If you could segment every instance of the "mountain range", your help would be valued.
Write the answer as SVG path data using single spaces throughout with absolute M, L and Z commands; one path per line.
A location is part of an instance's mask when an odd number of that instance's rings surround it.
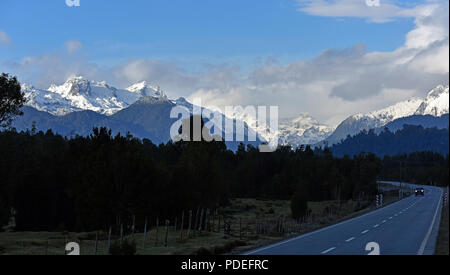
M 55 132 L 65 136 L 73 136 L 78 135 L 85 136 L 89 135 L 94 127 L 106 127 L 112 130 L 113 134 L 125 134 L 129 133 L 136 137 L 149 139 L 156 144 L 168 142 L 171 138 L 170 131 L 171 127 L 179 118 L 171 118 L 171 112 L 175 106 L 185 107 L 189 113 L 193 114 L 194 106 L 185 99 L 169 100 L 165 93 L 157 87 L 153 87 L 144 82 L 136 84 L 124 90 L 117 89 L 108 85 L 104 82 L 95 82 L 86 80 L 80 77 L 70 79 L 61 86 L 52 85 L 49 90 L 39 90 L 25 84 L 21 86 L 25 93 L 27 101 L 23 109 L 23 116 L 16 118 L 12 126 L 19 131 L 33 129 L 45 131 L 51 129 Z M 206 125 L 213 131 L 219 131 L 221 136 L 225 139 L 225 124 L 227 120 L 236 129 L 236 120 L 231 119 L 218 112 L 213 112 L 215 116 L 219 116 L 223 125 L 216 125 L 215 121 L 204 118 Z M 265 141 L 257 136 L 253 129 L 244 124 L 245 133 L 243 143 L 257 146 Z M 226 141 L 227 147 L 233 150 L 237 148 L 240 142 L 236 141 L 236 134 L 233 132 L 233 141 Z M 254 140 L 249 138 L 249 134 L 254 134 L 258 137 Z
M 400 102 L 386 108 L 365 114 L 359 114 L 353 115 L 344 120 L 329 137 L 326 138 L 323 143 L 327 143 L 329 145 L 335 144 L 347 138 L 349 135 L 352 136 L 359 133 L 364 130 L 382 128 L 386 125 L 398 119 L 415 116 L 415 119 L 420 119 L 420 116 L 430 115 L 428 116 L 438 117 L 449 113 L 449 86 L 440 85 L 428 92 L 428 93 L 425 99 L 415 98 Z M 412 117 L 412 119 L 407 120 L 412 124 L 417 125 Z
M 170 127 L 176 119 L 170 119 L 170 110 L 176 106 L 184 106 L 192 112 L 194 106 L 183 97 L 172 101 L 160 87 L 150 85 L 146 82 L 141 82 L 124 89 L 118 89 L 109 85 L 105 82 L 99 82 L 88 80 L 82 77 L 71 77 L 61 85 L 51 85 L 47 90 L 37 89 L 31 85 L 23 84 L 22 88 L 27 100 L 24 109 L 24 116 L 16 119 L 14 126 L 19 130 L 31 129 L 33 122 L 38 130 L 52 129 L 61 134 L 68 136 L 76 134 L 83 135 L 89 134 L 93 127 L 105 126 L 112 129 L 114 133 L 125 133 L 129 132 L 137 137 L 150 139 L 156 143 L 167 142 L 170 138 Z M 449 87 L 440 85 L 428 93 L 425 99 L 413 98 L 373 112 L 353 115 L 344 120 L 337 128 L 330 127 L 318 121 L 306 113 L 301 113 L 297 118 L 280 119 L 278 132 L 270 130 L 269 125 L 259 126 L 256 119 L 244 113 L 235 113 L 227 117 L 220 113 L 214 113 L 221 116 L 223 121 L 232 119 L 235 126 L 237 121 L 243 121 L 246 129 L 252 133 L 256 131 L 258 135 L 257 141 L 249 144 L 257 145 L 262 142 L 272 140 L 277 137 L 280 144 L 295 147 L 305 144 L 310 144 L 318 146 L 335 144 L 364 130 L 375 129 L 382 129 L 388 125 L 390 129 L 399 130 L 404 124 L 421 125 L 445 125 L 445 120 L 433 121 L 433 119 L 449 113 Z M 220 130 L 225 134 L 223 124 Z M 236 147 L 238 143 L 233 143 L 231 147 Z

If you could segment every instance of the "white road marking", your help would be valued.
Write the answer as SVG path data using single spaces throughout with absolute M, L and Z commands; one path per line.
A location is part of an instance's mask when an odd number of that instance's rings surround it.
M 389 219 L 393 219 L 392 215 L 390 218 L 389 216 Z
M 442 191 L 439 197 L 441 197 L 440 198 L 436 207 L 436 210 L 434 216 L 427 233 L 425 237 L 417 254 L 419 255 L 423 255 L 425 248 L 426 245 L 431 234 L 438 212 L 439 209 L 441 204 L 442 196 Z
M 403 201 L 397 201 L 397 202 L 390 204 L 387 206 L 356 217 L 333 225 L 308 233 L 299 236 L 291 239 L 263 247 L 250 251 L 244 252 L 243 255 L 250 255 L 266 250 L 286 244 L 295 241 L 299 240 L 324 231 L 352 222 L 359 220 L 365 217 L 373 215 L 376 213 L 392 208 L 397 205 L 401 203 Z
M 266 250 L 286 244 L 291 242 L 296 241 L 327 230 L 355 221 L 382 211 L 384 211 L 402 203 L 402 201 L 397 201 L 397 202 L 390 204 L 387 206 L 356 217 L 355 218 L 344 221 L 337 224 L 331 225 L 321 229 L 308 233 L 299 236 L 291 239 L 263 247 L 250 251 L 244 252 L 243 255 L 250 255 Z M 423 199 L 421 198 L 412 205 L 414 205 L 418 203 Z M 370 231 L 366 230 L 361 233 L 364 234 Z M 394 215 L 397 216 L 397 214 Z
M 355 239 L 356 238 L 352 237 L 348 239 L 347 238 L 346 242 L 349 242 Z
M 379 227 L 379 224 L 377 224 L 373 226 L 375 228 Z
M 325 254 L 332 251 L 333 250 L 337 248 L 335 247 L 331 247 L 333 248 L 330 248 L 322 252 L 321 253 L 321 254 Z
M 388 221 L 384 220 L 383 219 L 382 223 L 386 223 Z

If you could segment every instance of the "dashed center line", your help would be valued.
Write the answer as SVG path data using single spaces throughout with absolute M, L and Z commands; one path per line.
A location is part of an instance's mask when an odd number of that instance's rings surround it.
M 352 237 L 348 239 L 347 238 L 346 242 L 349 242 L 355 239 L 356 238 Z
M 370 231 L 368 230 L 364 230 L 366 231 L 361 232 L 361 234 L 365 234 Z
M 389 216 L 389 219 L 393 219 L 392 215 L 390 218 Z
M 321 253 L 321 254 L 325 254 L 332 251 L 333 250 L 337 248 L 335 247 L 331 247 L 333 248 L 330 248 L 322 252 Z
M 375 228 L 379 227 L 379 224 L 377 224 L 373 226 Z
M 384 220 L 383 219 L 382 223 L 386 223 L 388 221 Z

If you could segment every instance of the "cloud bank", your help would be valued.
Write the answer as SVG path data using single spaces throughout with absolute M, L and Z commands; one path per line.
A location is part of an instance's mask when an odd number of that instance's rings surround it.
M 353 45 L 343 49 L 328 49 L 311 59 L 282 64 L 275 58 L 269 58 L 265 63 L 257 65 L 248 72 L 233 64 L 213 65 L 205 65 L 202 70 L 194 71 L 185 69 L 179 63 L 152 59 L 134 59 L 106 68 L 101 68 L 82 54 L 82 44 L 78 41 L 68 41 L 64 52 L 24 58 L 19 62 L 9 62 L 1 64 L 23 77 L 28 82 L 45 87 L 54 82 L 64 82 L 67 77 L 74 75 L 81 75 L 98 80 L 105 80 L 121 87 L 145 80 L 156 85 L 160 85 L 171 97 L 184 96 L 190 99 L 200 97 L 205 106 L 250 105 L 278 105 L 281 117 L 294 117 L 301 113 L 308 112 L 320 120 L 331 125 L 335 125 L 351 114 L 377 109 L 414 96 L 424 97 L 426 91 L 440 84 L 448 84 L 449 66 L 449 26 L 448 1 L 433 1 L 410 7 L 401 7 L 394 1 L 380 1 L 380 6 L 367 6 L 364 0 L 333 0 L 306 1 L 300 0 L 298 8 L 300 12 L 316 16 L 364 18 L 372 24 L 380 24 L 400 18 L 414 18 L 415 27 L 405 37 L 405 44 L 391 52 L 369 52 L 364 44 Z

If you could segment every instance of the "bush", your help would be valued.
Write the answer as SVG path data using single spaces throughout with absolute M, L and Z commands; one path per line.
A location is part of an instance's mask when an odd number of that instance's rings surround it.
M 4 204 L 3 206 L 1 200 L 0 203 L 0 231 L 2 231 L 2 227 L 7 225 L 9 221 L 10 217 L 10 210 Z
M 294 219 L 298 219 L 305 216 L 308 210 L 307 198 L 306 197 L 304 193 L 298 190 L 294 193 L 294 194 L 291 200 L 291 210 L 292 216 Z
M 109 254 L 112 255 L 135 255 L 137 251 L 136 246 L 136 244 L 134 240 L 129 242 L 128 240 L 124 240 L 121 246 L 120 241 L 117 241 L 111 244 L 111 246 L 109 250 Z

